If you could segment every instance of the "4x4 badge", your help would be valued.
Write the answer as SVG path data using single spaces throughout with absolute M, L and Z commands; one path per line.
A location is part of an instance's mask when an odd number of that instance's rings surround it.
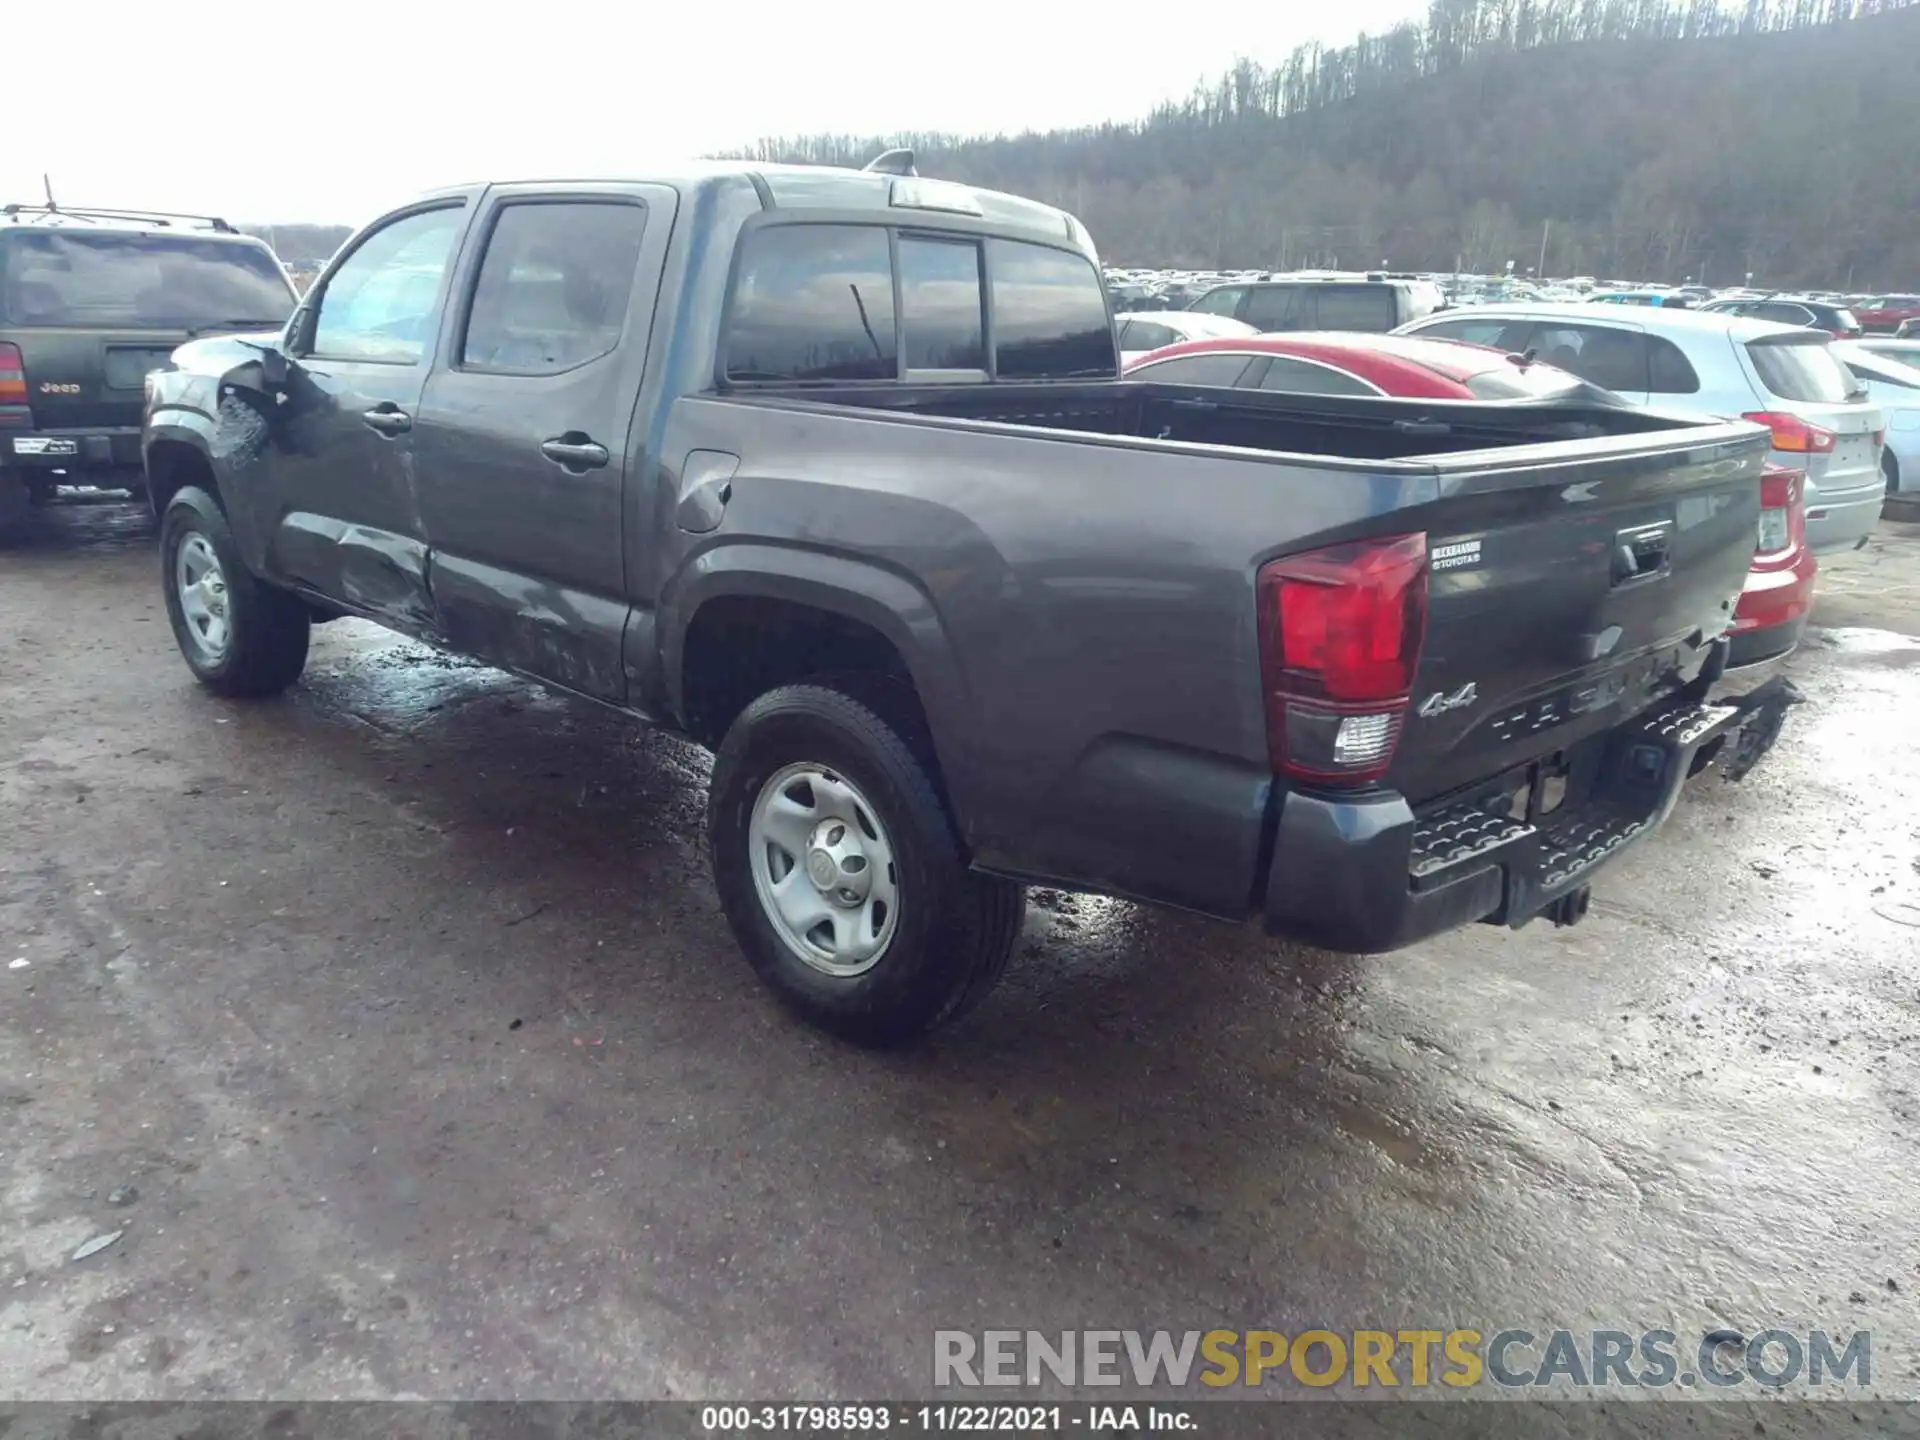
M 1433 718 L 1451 711 L 1468 707 L 1477 702 L 1477 691 L 1475 682 L 1469 682 L 1452 693 L 1435 692 L 1420 703 L 1416 713 L 1423 718 Z

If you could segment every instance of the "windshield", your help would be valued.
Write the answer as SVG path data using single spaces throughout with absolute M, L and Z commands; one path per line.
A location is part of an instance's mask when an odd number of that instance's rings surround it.
M 182 234 L 34 230 L 0 235 L 0 311 L 9 323 L 20 326 L 187 329 L 224 322 L 279 325 L 296 304 L 291 286 L 271 253 L 258 245 Z

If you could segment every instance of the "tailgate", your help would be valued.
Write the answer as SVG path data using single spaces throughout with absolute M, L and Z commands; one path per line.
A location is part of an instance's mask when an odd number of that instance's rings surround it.
M 6 328 L 1 334 L 22 351 L 28 399 L 36 427 L 49 430 L 138 427 L 142 419 L 145 373 L 167 365 L 173 349 L 188 339 L 186 330 L 146 330 L 106 331 L 76 328 Z
M 1570 462 L 1559 448 L 1548 463 L 1526 463 L 1523 452 L 1456 459 L 1459 466 L 1490 457 L 1486 469 L 1443 469 L 1442 494 L 1427 516 L 1430 572 L 1426 636 L 1405 725 L 1387 781 L 1417 803 L 1554 753 L 1649 707 L 1699 671 L 1710 642 L 1726 629 L 1754 553 L 1761 467 L 1770 444 L 1766 431 L 1715 427 L 1713 441 Z

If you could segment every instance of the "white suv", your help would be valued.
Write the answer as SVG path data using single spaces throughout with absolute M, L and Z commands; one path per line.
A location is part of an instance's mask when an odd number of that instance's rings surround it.
M 1885 419 L 1852 375 L 1828 350 L 1832 337 L 1820 331 L 1710 312 L 1586 304 L 1512 304 L 1446 312 L 1403 326 L 1397 333 L 1471 342 L 1534 356 L 1634 402 L 1671 410 L 1750 418 L 1772 430 L 1775 461 L 1805 474 L 1807 534 L 1811 548 L 1822 555 L 1863 545 L 1877 523 L 1886 485 L 1881 459 Z

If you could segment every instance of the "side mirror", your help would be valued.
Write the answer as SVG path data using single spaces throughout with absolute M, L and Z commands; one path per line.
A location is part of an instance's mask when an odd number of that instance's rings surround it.
M 290 365 L 286 353 L 281 348 L 266 348 L 261 351 L 259 363 L 263 385 L 270 390 L 279 390 L 285 387 L 288 379 Z

